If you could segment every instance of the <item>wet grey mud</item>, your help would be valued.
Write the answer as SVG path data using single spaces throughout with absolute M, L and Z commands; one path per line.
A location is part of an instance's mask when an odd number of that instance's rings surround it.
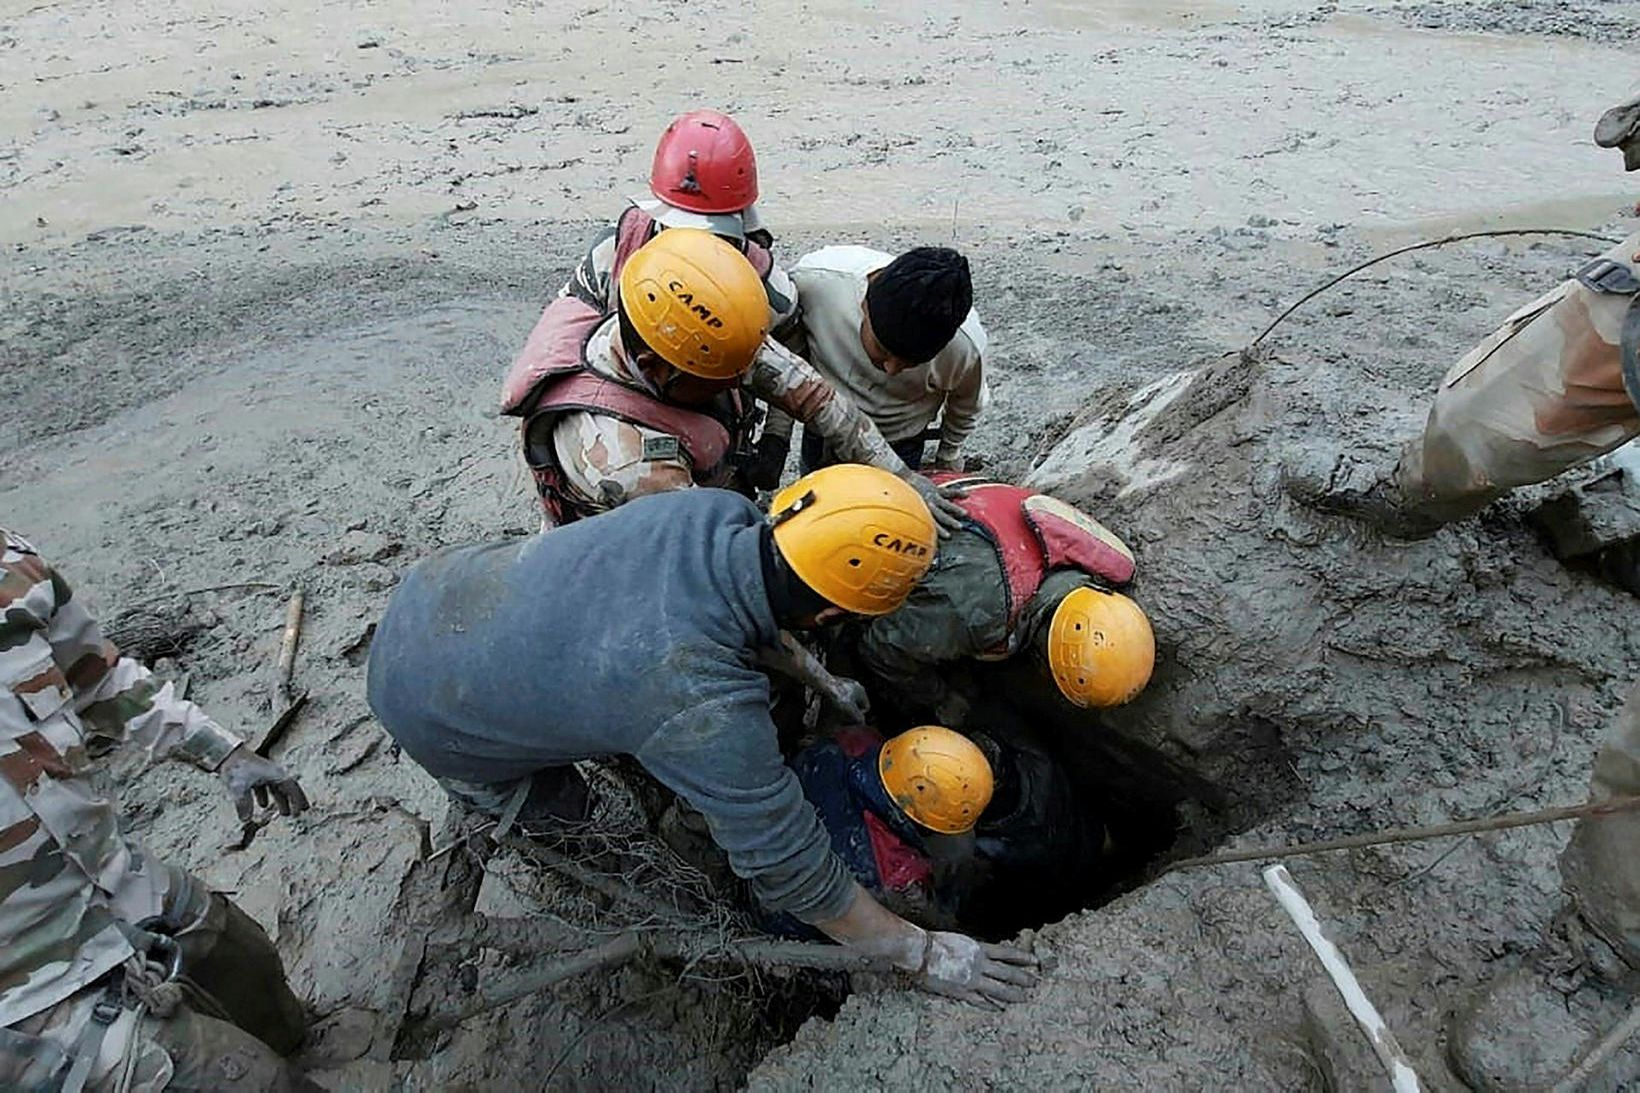
M 1282 482 L 1296 473 L 1348 481 L 1388 465 L 1453 359 L 1600 248 L 1570 240 L 1484 241 L 1405 257 L 1339 287 L 1284 323 L 1256 360 L 1235 352 L 1286 305 L 1335 272 L 1390 247 L 1471 227 L 1547 225 L 1628 234 L 1639 194 L 1588 133 L 1631 83 L 1640 4 L 1030 3 L 983 9 L 922 1 L 866 12 L 782 2 L 759 5 L 755 29 L 725 0 L 647 11 L 567 5 L 437 12 L 412 0 L 348 9 L 280 1 L 251 15 L 135 4 L 118 26 L 87 2 L 0 14 L 0 232 L 1 522 L 39 543 L 104 619 L 117 619 L 220 720 L 246 733 L 271 723 L 286 588 L 308 593 L 297 681 L 312 697 L 274 755 L 304 779 L 315 810 L 228 853 L 238 825 L 208 778 L 117 753 L 103 780 L 150 846 L 226 891 L 270 932 L 316 1022 L 313 1074 L 330 1089 L 556 1088 L 1372 1088 L 1379 1078 L 1251 864 L 1151 877 L 1169 857 L 1581 801 L 1595 744 L 1640 661 L 1632 595 L 1554 557 L 1526 516 L 1550 488 L 1528 490 L 1422 543 L 1392 544 L 1291 502 Z M 391 745 L 364 705 L 362 667 L 371 627 L 403 569 L 444 545 L 533 532 L 537 518 L 511 424 L 494 416 L 501 373 L 585 240 L 640 185 L 657 126 L 703 101 L 737 112 L 759 147 L 765 210 L 787 261 L 826 242 L 957 243 L 973 261 L 993 399 L 972 442 L 992 474 L 1045 488 L 1093 513 L 1130 543 L 1160 646 L 1156 680 L 1137 703 L 1096 720 L 1021 710 L 1131 857 L 1105 879 L 994 923 L 998 936 L 1025 925 L 1046 972 L 1029 1001 L 995 1015 L 863 977 L 646 959 L 588 972 L 446 1028 L 409 1021 L 542 965 L 499 938 L 456 959 L 423 960 L 428 864 L 445 864 L 445 796 Z M 1558 907 L 1562 825 L 1302 859 L 1290 867 L 1431 1088 L 1447 1089 L 1444 1013 L 1473 987 L 1519 964 Z M 485 868 L 477 909 L 497 919 L 631 922 L 509 850 Z M 1633 1045 L 1589 1088 L 1618 1089 L 1640 1072 Z M 638 43 L 666 41 L 665 78 Z

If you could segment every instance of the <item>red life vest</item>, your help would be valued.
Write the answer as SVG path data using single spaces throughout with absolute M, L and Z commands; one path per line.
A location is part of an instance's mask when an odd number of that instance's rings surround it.
M 647 214 L 632 206 L 618 220 L 607 310 L 602 311 L 574 294 L 556 297 L 546 307 L 505 379 L 501 412 L 524 418 L 520 436 L 546 517 L 556 525 L 581 517 L 564 489 L 563 475 L 550 442 L 551 425 L 565 413 L 581 411 L 602 414 L 676 437 L 698 485 L 723 485 L 730 471 L 728 458 L 741 444 L 753 424 L 737 390 L 729 391 L 712 410 L 671 405 L 640 389 L 600 375 L 588 368 L 585 356 L 587 341 L 616 307 L 620 274 L 629 258 L 654 235 L 654 220 Z M 769 251 L 748 241 L 746 256 L 764 278 L 773 267 Z
M 1008 604 L 1008 631 L 1011 636 L 1024 609 L 1050 572 L 1066 568 L 1081 571 L 1109 586 L 1119 587 L 1131 582 L 1136 568 L 1132 552 L 1119 538 L 1093 518 L 1052 497 L 1025 488 L 954 472 L 932 472 L 928 476 L 939 485 L 958 484 L 967 492 L 955 501 L 992 542 L 1005 575 Z M 1006 655 L 1006 648 L 988 651 L 988 655 Z

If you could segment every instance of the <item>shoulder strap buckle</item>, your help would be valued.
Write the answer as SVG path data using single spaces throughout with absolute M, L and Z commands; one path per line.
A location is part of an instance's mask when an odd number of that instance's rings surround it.
M 1640 292 L 1640 277 L 1627 265 L 1607 257 L 1599 257 L 1585 264 L 1574 275 L 1575 279 L 1596 293 L 1611 295 L 1634 295 Z

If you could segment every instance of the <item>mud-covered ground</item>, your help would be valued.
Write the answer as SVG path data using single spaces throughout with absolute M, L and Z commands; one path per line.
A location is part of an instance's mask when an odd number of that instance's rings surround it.
M 1599 246 L 1570 239 L 1466 244 L 1389 263 L 1317 301 L 1278 330 L 1266 365 L 1214 373 L 1124 446 L 1101 441 L 1135 388 L 1242 346 L 1288 302 L 1339 267 L 1414 238 L 1473 228 L 1546 225 L 1627 234 L 1640 188 L 1588 138 L 1595 116 L 1631 86 L 1640 4 L 1132 3 L 625 5 L 262 4 L 253 10 L 144 2 L 0 7 L 0 378 L 0 519 L 51 553 L 106 619 L 146 602 L 196 634 L 174 659 L 208 709 L 246 731 L 268 722 L 284 594 L 256 589 L 194 591 L 242 581 L 306 587 L 308 611 L 297 680 L 314 698 L 277 754 L 308 783 L 315 813 L 231 853 L 231 812 L 210 780 L 180 767 L 119 761 L 111 771 L 134 826 L 158 849 L 227 889 L 276 935 L 298 989 L 322 1016 L 325 1082 L 335 1088 L 732 1084 L 765 1044 L 743 993 L 645 971 L 563 989 L 466 1028 L 429 1060 L 395 1062 L 367 1030 L 394 1003 L 384 970 L 406 941 L 383 926 L 443 799 L 387 742 L 362 703 L 361 643 L 400 571 L 439 544 L 529 530 L 534 519 L 507 425 L 492 416 L 500 373 L 585 236 L 640 186 L 653 136 L 671 113 L 707 101 L 738 112 L 760 150 L 765 208 L 788 258 L 822 242 L 956 242 L 973 256 L 995 401 L 974 442 L 999 470 L 1023 477 L 1069 435 L 1040 473 L 1130 535 L 1164 648 L 1157 689 L 1119 728 L 1225 777 L 1260 772 L 1232 818 L 1250 841 L 1279 841 L 1578 799 L 1597 734 L 1637 662 L 1630 600 L 1552 562 L 1510 510 L 1401 552 L 1289 507 L 1275 484 L 1283 463 L 1330 459 L 1335 447 L 1386 460 L 1447 363 L 1512 309 Z M 1320 1080 L 1299 994 L 1313 968 L 1248 867 L 1176 877 L 1043 933 L 1052 971 L 1034 1002 L 999 1017 L 908 994 L 856 998 L 770 1059 L 754 1080 L 766 1086 L 1300 1087 Z M 1540 829 L 1295 866 L 1346 951 L 1383 980 L 1381 1001 L 1419 1059 L 1438 1056 L 1440 1011 L 1462 989 L 1519 956 L 1555 903 L 1557 830 Z M 1116 498 L 1109 464 L 1150 487 Z M 499 879 L 487 900 L 516 910 Z

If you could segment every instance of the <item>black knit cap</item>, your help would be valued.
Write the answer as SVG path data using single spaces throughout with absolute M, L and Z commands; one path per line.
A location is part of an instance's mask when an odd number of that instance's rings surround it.
M 895 357 L 918 365 L 932 359 L 952 340 L 972 307 L 972 285 L 968 261 L 955 250 L 939 247 L 918 247 L 903 253 L 869 280 L 865 300 L 872 331 L 881 345 Z

